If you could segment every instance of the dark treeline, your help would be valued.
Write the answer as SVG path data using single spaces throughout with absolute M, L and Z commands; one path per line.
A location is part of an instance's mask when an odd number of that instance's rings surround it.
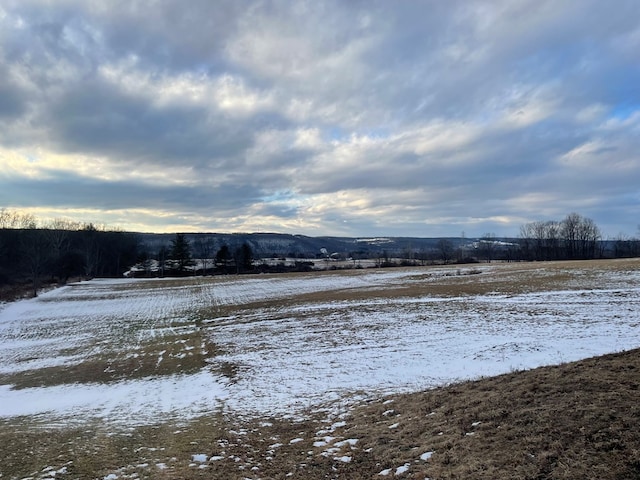
M 126 275 L 135 277 L 201 275 L 255 273 L 262 271 L 254 265 L 254 252 L 247 243 L 243 243 L 235 248 L 230 248 L 225 243 L 216 249 L 215 243 L 211 237 L 200 236 L 194 246 L 183 233 L 177 233 L 169 246 L 163 245 L 157 253 L 143 251 L 139 256 L 139 261 Z
M 520 234 L 520 260 L 570 260 L 603 258 L 607 256 L 619 256 L 614 252 L 609 252 L 607 247 L 610 242 L 604 242 L 599 229 L 595 222 L 576 213 L 571 213 L 561 221 L 537 221 L 522 226 Z
M 10 212 L 3 209 L 0 213 L 0 286 L 30 283 L 34 297 L 43 282 L 63 284 L 72 278 L 119 277 L 138 259 L 138 240 L 135 234 L 96 226 L 92 224 L 80 224 L 64 220 L 58 220 L 39 227 L 33 216 Z

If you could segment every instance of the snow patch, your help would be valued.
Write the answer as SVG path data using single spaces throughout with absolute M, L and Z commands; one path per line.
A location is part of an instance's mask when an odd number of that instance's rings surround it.
M 420 460 L 425 461 L 429 460 L 432 456 L 434 452 L 432 451 L 428 451 L 430 452 L 426 452 L 421 455 L 420 456 Z

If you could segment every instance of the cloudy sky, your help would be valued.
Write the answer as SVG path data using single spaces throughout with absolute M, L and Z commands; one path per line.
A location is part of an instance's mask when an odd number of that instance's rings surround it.
M 374 236 L 517 235 L 522 224 L 538 220 L 560 220 L 573 211 L 594 220 L 605 236 L 636 235 L 640 221 L 640 3 L 636 0 L 559 0 L 273 1 L 203 0 L 177 1 L 0 0 L 0 207 L 33 213 L 40 219 L 65 218 L 100 223 L 136 231 L 282 232 L 315 235 Z

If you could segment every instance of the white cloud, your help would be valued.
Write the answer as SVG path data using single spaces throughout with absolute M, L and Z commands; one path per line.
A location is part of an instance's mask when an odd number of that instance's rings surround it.
M 295 135 L 294 148 L 314 150 L 318 150 L 324 146 L 324 142 L 322 138 L 321 131 L 317 128 L 301 128 L 296 130 Z

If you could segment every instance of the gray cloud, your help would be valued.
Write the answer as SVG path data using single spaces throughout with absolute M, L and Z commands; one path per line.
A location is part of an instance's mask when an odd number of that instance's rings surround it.
M 543 1 L 361 2 L 207 2 L 47 2 L 25 0 L 4 2 L 0 9 L 0 147 L 2 201 L 5 206 L 63 213 L 89 207 L 93 212 L 144 209 L 147 216 L 123 215 L 123 224 L 156 230 L 164 228 L 291 231 L 295 233 L 367 235 L 444 235 L 496 233 L 515 236 L 522 222 L 561 217 L 574 210 L 594 219 L 607 234 L 635 233 L 640 179 L 640 89 L 640 6 L 633 0 L 562 2 Z
M 81 206 L 107 210 L 134 209 L 151 209 L 188 211 L 189 207 L 194 213 L 213 212 L 227 213 L 237 209 L 247 208 L 259 199 L 262 194 L 253 185 L 239 184 L 217 186 L 211 189 L 205 184 L 196 186 L 158 185 L 147 184 L 125 180 L 107 181 L 100 181 L 70 174 L 50 176 L 46 179 L 36 181 L 23 179 L 10 182 L 9 188 L 3 191 L 0 197 L 6 205 L 14 197 L 24 197 L 24 207 L 34 207 L 43 204 L 53 207 L 72 208 Z
M 115 161 L 143 161 L 153 164 L 160 165 L 170 162 L 192 162 L 198 165 L 211 161 L 224 167 L 225 159 L 234 158 L 251 143 L 252 133 L 250 129 L 238 129 L 227 123 L 220 117 L 211 117 L 207 111 L 200 106 L 174 105 L 156 107 L 146 98 L 136 97 L 98 79 L 87 79 L 74 86 L 70 86 L 60 97 L 51 102 L 41 118 L 43 124 L 49 125 L 59 150 L 88 151 L 113 157 Z

